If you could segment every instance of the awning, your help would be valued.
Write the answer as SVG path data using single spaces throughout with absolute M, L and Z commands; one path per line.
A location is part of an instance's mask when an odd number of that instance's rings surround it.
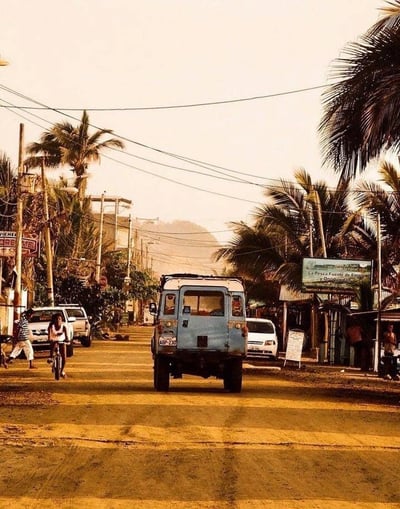
M 380 321 L 385 322 L 400 322 L 400 310 L 386 310 L 381 312 Z M 349 316 L 356 318 L 360 318 L 367 317 L 377 320 L 377 316 L 378 312 L 375 310 L 371 311 L 349 313 Z
M 285 285 L 281 285 L 279 300 L 282 301 L 290 302 L 301 301 L 307 301 L 312 300 L 313 296 L 312 294 L 308 293 L 304 293 L 292 290 L 287 286 Z

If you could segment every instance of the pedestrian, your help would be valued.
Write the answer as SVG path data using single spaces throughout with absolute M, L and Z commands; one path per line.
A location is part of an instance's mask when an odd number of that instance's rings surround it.
M 383 374 L 385 379 L 389 379 L 400 380 L 399 375 L 397 371 L 397 357 L 394 356 L 397 345 L 397 338 L 395 333 L 393 324 L 388 324 L 386 330 L 383 335 L 384 355 L 382 359 L 384 368 L 384 372 Z
M 354 367 L 360 367 L 361 371 L 368 371 L 370 367 L 371 359 L 371 342 L 367 340 L 366 334 L 362 327 L 360 323 L 356 322 L 351 322 L 347 328 L 346 333 L 349 344 L 353 347 L 354 351 Z
M 33 314 L 33 309 L 28 309 L 21 315 L 20 319 L 17 323 L 16 330 L 16 343 L 13 348 L 7 360 L 8 363 L 12 363 L 18 356 L 23 350 L 29 363 L 29 369 L 35 369 L 36 367 L 33 363 L 34 357 L 34 353 L 32 345 L 30 340 L 31 336 L 31 332 L 28 325 L 29 321 Z
M 114 309 L 113 318 L 112 317 L 112 322 L 116 331 L 118 331 L 120 326 L 121 318 L 122 315 L 121 310 L 117 305 Z
M 388 324 L 387 329 L 384 333 L 383 336 L 384 350 L 384 354 L 388 356 L 393 356 L 394 352 L 397 347 L 397 340 L 396 335 L 393 330 L 394 328 L 393 324 Z

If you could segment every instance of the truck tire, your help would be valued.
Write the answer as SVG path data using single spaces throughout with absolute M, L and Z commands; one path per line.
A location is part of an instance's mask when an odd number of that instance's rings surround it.
M 157 391 L 161 391 L 165 392 L 169 390 L 169 382 L 170 378 L 169 369 L 169 360 L 161 356 L 156 356 L 154 360 L 154 387 Z
M 91 335 L 88 336 L 84 338 L 81 338 L 81 345 L 84 347 L 89 347 L 91 346 L 92 340 Z
M 72 341 L 71 343 L 67 343 L 66 346 L 66 356 L 68 357 L 72 357 L 74 352 L 73 350 L 73 346 Z
M 225 389 L 233 393 L 240 393 L 242 388 L 242 359 L 233 359 L 225 363 L 224 376 L 224 389 Z

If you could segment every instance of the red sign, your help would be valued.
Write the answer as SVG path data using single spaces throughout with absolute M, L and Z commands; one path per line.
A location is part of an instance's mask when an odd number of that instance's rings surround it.
M 16 240 L 16 233 L 11 231 L 0 231 L 0 257 L 6 257 L 15 256 Z M 39 252 L 39 236 L 32 234 L 24 235 L 22 241 L 22 253 L 24 256 L 33 257 L 38 256 Z

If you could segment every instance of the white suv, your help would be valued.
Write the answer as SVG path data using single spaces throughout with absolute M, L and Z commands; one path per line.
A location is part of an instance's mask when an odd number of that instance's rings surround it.
M 73 331 L 73 338 L 79 340 L 84 347 L 91 347 L 91 329 L 89 320 L 85 309 L 79 305 L 71 304 L 64 304 L 63 306 L 66 310 L 69 317 L 74 317 L 75 321 L 72 323 Z
M 252 318 L 246 318 L 246 323 L 248 330 L 248 342 L 247 357 L 271 358 L 275 360 L 278 358 L 278 340 L 274 323 L 270 319 Z
M 66 308 L 58 306 L 50 306 L 48 307 L 39 307 L 33 308 L 33 313 L 29 321 L 29 328 L 33 337 L 31 340 L 33 348 L 39 350 L 43 350 L 50 349 L 50 344 L 48 338 L 48 326 L 52 317 L 56 313 L 60 313 L 63 319 L 63 323 L 66 327 L 68 334 L 69 343 L 67 343 L 67 357 L 71 357 L 73 354 L 73 346 L 72 342 L 73 338 L 73 327 L 72 325 L 75 320 L 73 317 L 69 317 Z

